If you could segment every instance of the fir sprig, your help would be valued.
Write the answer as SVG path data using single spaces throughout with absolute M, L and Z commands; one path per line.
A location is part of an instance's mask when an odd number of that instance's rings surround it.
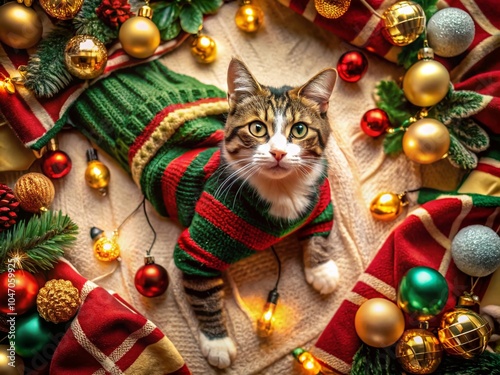
M 78 13 L 73 20 L 73 24 L 76 30 L 76 34 L 91 35 L 95 37 L 105 44 L 109 43 L 118 37 L 118 30 L 110 27 L 99 18 L 96 13 L 96 8 L 101 4 L 101 0 L 85 0 L 80 11 Z
M 33 273 L 42 270 L 48 270 L 52 268 L 53 264 L 57 262 L 58 258 L 64 254 L 64 249 L 73 244 L 78 233 L 78 227 L 67 215 L 63 215 L 61 212 L 55 213 L 49 211 L 39 216 L 34 216 L 27 221 L 21 221 L 9 230 L 0 234 L 0 272 L 5 271 L 8 260 L 14 258 L 15 260 L 16 268 L 21 268 Z
M 41 40 L 38 46 L 37 52 L 31 56 L 28 62 L 26 78 L 24 85 L 27 89 L 31 90 L 39 97 L 51 97 L 64 88 L 73 80 L 73 77 L 66 68 L 64 62 L 64 52 L 66 44 L 73 35 L 72 31 L 68 28 L 64 27 L 57 27 L 46 37 Z

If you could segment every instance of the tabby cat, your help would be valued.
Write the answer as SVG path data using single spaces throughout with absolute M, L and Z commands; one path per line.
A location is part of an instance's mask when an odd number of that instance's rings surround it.
M 303 247 L 306 280 L 321 293 L 331 293 L 338 283 L 338 268 L 330 258 L 331 250 L 327 240 L 333 221 L 333 214 L 324 152 L 330 135 L 330 126 L 327 114 L 329 100 L 337 75 L 335 69 L 324 69 L 301 87 L 276 89 L 259 84 L 242 61 L 233 57 L 228 70 L 228 89 L 229 111 L 224 130 L 224 137 L 216 169 L 206 181 L 189 226 L 180 236 L 174 254 L 175 263 L 183 272 L 186 295 L 199 322 L 201 350 L 210 364 L 220 368 L 229 367 L 236 354 L 235 346 L 228 334 L 224 321 L 222 272 L 231 264 L 258 251 L 267 249 L 289 234 L 296 231 Z

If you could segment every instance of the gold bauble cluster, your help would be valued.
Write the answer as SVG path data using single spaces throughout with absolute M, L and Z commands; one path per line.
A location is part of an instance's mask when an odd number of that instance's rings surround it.
M 247 0 L 243 4 L 238 10 L 235 16 L 235 22 L 238 28 L 243 31 L 248 32 L 254 32 L 258 30 L 262 25 L 264 21 L 264 13 L 260 7 L 256 5 L 251 3 Z
M 17 49 L 26 49 L 34 46 L 41 40 L 43 29 L 41 20 L 37 13 L 31 8 L 16 2 L 8 2 L 0 7 L 0 42 Z
M 44 286 L 39 291 L 37 298 L 37 309 L 41 317 L 50 322 L 55 323 L 65 322 L 71 319 L 76 313 L 80 306 L 81 302 L 78 289 L 74 287 L 71 281 L 60 279 L 54 279 L 46 282 Z
M 137 16 L 130 18 L 123 23 L 120 28 L 118 37 L 121 44 L 126 53 L 135 58 L 143 59 L 152 56 L 161 42 L 159 29 L 151 19 L 152 15 L 152 9 L 148 6 L 143 6 L 139 11 Z
M 60 20 L 66 20 L 73 19 L 79 11 L 83 4 L 83 0 L 40 0 L 39 2 L 44 11 L 52 17 L 56 18 Z
M 216 59 L 217 55 L 217 47 L 215 41 L 210 37 L 204 34 L 199 34 L 194 37 L 191 43 L 191 52 L 196 59 L 200 63 L 211 63 Z
M 101 75 L 104 71 L 107 61 L 107 50 L 103 43 L 93 36 L 87 35 L 76 35 L 70 39 L 66 45 L 64 53 L 64 61 L 67 68 L 70 73 L 80 79 L 92 79 Z
M 41 173 L 33 172 L 25 174 L 18 179 L 14 187 L 14 192 L 20 203 L 21 208 L 26 211 L 32 213 L 37 213 L 47 210 L 53 201 L 55 194 L 54 186 L 50 179 Z

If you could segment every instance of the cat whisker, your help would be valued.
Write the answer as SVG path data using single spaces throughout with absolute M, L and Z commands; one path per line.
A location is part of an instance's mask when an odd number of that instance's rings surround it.
M 215 192 L 213 196 L 217 198 L 225 193 L 227 194 L 233 185 L 246 174 L 248 170 L 254 168 L 255 166 L 251 164 L 247 164 L 242 167 L 234 171 L 226 177 Z M 237 178 L 233 177 L 237 176 Z

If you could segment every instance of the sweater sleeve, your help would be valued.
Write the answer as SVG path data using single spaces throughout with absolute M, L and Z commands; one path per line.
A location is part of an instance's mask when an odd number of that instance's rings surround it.
M 320 188 L 320 196 L 318 201 L 309 221 L 298 231 L 299 240 L 303 240 L 313 236 L 317 236 L 328 237 L 333 226 L 333 206 L 331 200 L 330 185 L 328 179 L 325 179 Z

